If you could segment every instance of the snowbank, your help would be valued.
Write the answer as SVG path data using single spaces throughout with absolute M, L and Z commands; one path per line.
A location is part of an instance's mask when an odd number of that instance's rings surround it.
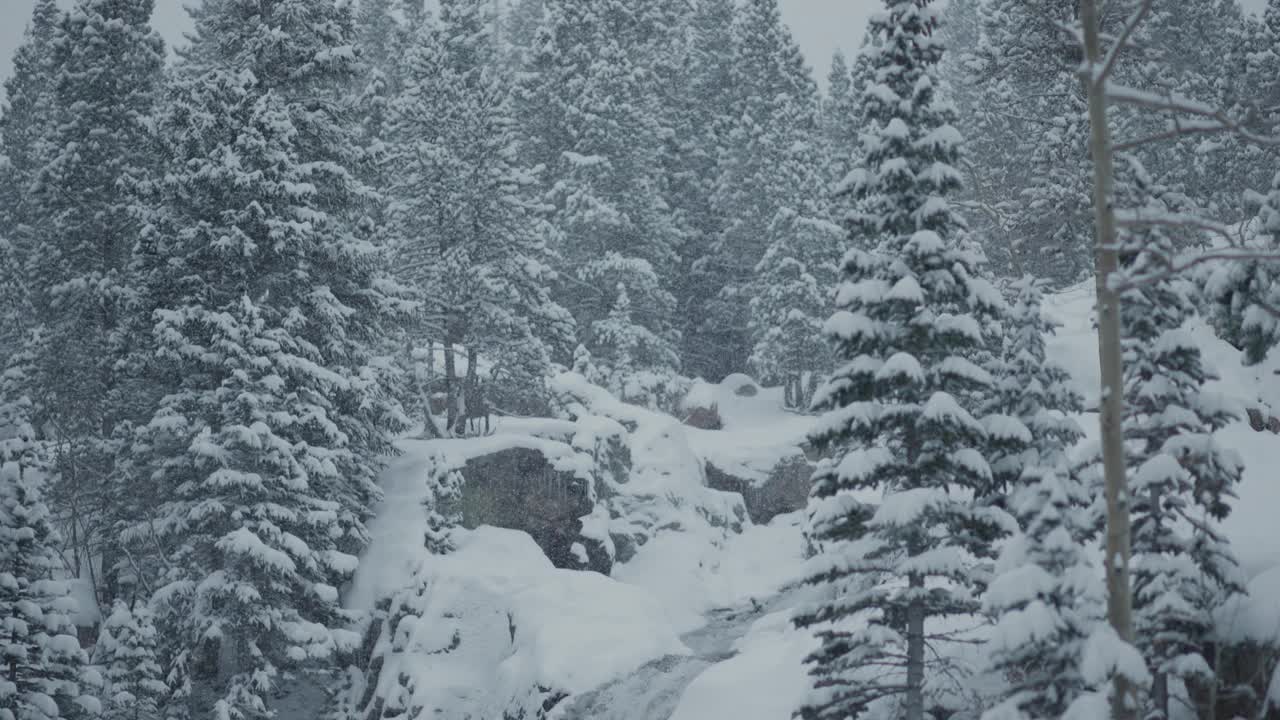
M 809 694 L 810 684 L 803 661 L 807 655 L 817 649 L 816 641 L 809 632 L 795 629 L 790 611 L 782 611 L 760 618 L 734 646 L 738 654 L 707 669 L 688 687 L 670 720 L 706 720 L 712 718 L 732 718 L 736 720 L 788 720 Z
M 673 625 L 685 633 L 700 626 L 708 610 L 749 604 L 753 600 L 763 603 L 788 584 L 798 580 L 803 565 L 804 547 L 802 512 L 777 517 L 768 525 L 747 526 L 742 533 L 718 541 L 695 533 L 668 533 L 660 535 L 642 547 L 630 561 L 614 568 L 613 575 L 618 580 L 644 589 L 661 600 Z
M 414 709 L 411 718 L 497 718 L 526 712 L 532 718 L 537 710 L 560 695 L 584 692 L 663 656 L 688 654 L 658 600 L 640 588 L 594 573 L 555 569 L 526 533 L 484 527 L 456 535 L 457 551 L 443 556 L 422 555 L 413 576 L 392 599 L 389 614 L 373 649 L 375 691 L 368 696 L 359 684 L 350 693 L 351 698 L 372 697 L 387 709 Z

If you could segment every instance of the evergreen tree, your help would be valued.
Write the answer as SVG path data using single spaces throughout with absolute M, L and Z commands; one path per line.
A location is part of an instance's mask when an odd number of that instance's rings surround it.
M 113 501 L 107 486 L 116 447 L 113 433 L 127 417 L 132 401 L 116 367 L 136 338 L 122 328 L 135 292 L 127 268 L 140 225 L 133 213 L 135 185 L 156 162 L 147 127 L 165 61 L 163 43 L 149 25 L 154 0 L 80 0 L 60 23 L 54 41 L 52 92 L 42 157 L 31 200 L 31 213 L 39 218 L 28 262 L 28 280 L 35 321 L 42 326 L 39 344 L 33 345 L 30 380 L 37 428 L 51 428 L 60 448 L 51 496 L 65 523 L 73 526 L 72 569 L 78 575 L 101 554 L 109 570 L 117 560 L 114 534 L 106 525 Z M 103 591 L 109 596 L 116 589 L 110 576 Z
M 0 618 L 0 661 L 4 666 L 4 682 L 0 682 L 0 716 L 9 720 L 49 720 L 86 718 L 96 714 L 101 705 L 91 693 L 93 676 L 87 672 L 87 656 L 81 648 L 71 618 L 77 608 L 64 583 L 56 578 L 64 568 L 57 554 L 58 538 L 43 494 L 46 486 L 45 463 L 41 461 L 29 418 L 30 400 L 7 395 L 0 399 Z
M 131 608 L 122 601 L 117 600 L 101 631 L 95 653 L 97 663 L 105 667 L 106 691 L 106 709 L 103 717 L 107 720 L 160 720 L 162 702 L 169 690 L 161 679 L 162 671 L 157 658 L 157 634 L 150 611 L 142 606 Z
M 748 329 L 749 298 L 754 290 L 755 272 L 768 247 L 767 229 L 781 208 L 793 207 L 805 189 L 801 175 L 778 169 L 798 160 L 796 150 L 817 149 L 817 88 L 780 16 L 777 0 L 751 0 L 739 11 L 734 28 L 734 49 L 731 80 L 736 90 L 726 148 L 720 160 L 720 171 L 713 197 L 713 206 L 724 222 L 701 271 L 718 295 L 704 310 L 703 326 L 697 331 L 719 364 L 706 369 L 711 378 L 743 370 L 742 361 L 750 356 L 751 340 Z
M 998 703 L 982 716 L 988 720 L 1063 717 L 1068 707 L 1090 688 L 1080 669 L 1086 643 L 1094 629 L 1105 622 L 1105 594 L 1098 571 L 1079 539 L 1091 526 L 1088 515 L 1090 497 L 1082 483 L 1060 464 L 1027 466 L 1009 502 L 1023 529 L 1005 544 L 996 567 L 996 577 L 984 597 L 985 610 L 997 618 L 988 647 L 990 667 L 1003 677 Z
M 826 152 L 833 160 L 828 183 L 835 188 L 856 165 L 856 158 L 860 151 L 859 133 L 861 126 L 861 95 L 864 91 L 867 72 L 865 57 L 861 51 L 856 55 L 852 67 L 840 51 L 833 56 L 828 78 L 827 96 L 822 108 L 822 128 L 826 143 Z
M 264 717 L 273 690 L 296 671 L 327 663 L 353 643 L 336 589 L 350 578 L 368 535 L 364 523 L 379 492 L 374 481 L 393 434 L 406 425 L 393 396 L 396 378 L 388 363 L 373 352 L 409 306 L 400 287 L 383 275 L 380 250 L 355 234 L 366 215 L 368 192 L 351 169 L 356 127 L 341 100 L 355 72 L 355 22 L 349 6 L 296 0 L 216 0 L 194 10 L 195 34 L 177 70 L 178 81 L 157 123 L 169 163 L 147 198 L 147 228 L 140 241 L 135 270 L 145 285 L 138 316 L 152 319 L 149 375 L 162 391 L 158 408 L 133 441 L 129 466 L 162 502 L 147 527 L 167 556 L 153 601 L 173 688 L 196 716 L 210 711 L 229 718 Z
M 1003 679 L 996 705 L 985 716 L 989 718 L 1061 718 L 1071 703 L 1089 688 L 1080 671 L 1083 646 L 1103 616 L 1103 587 L 1086 549 L 1094 534 L 1090 495 L 1078 475 L 1069 468 L 1066 453 L 1084 434 L 1068 413 L 1080 413 L 1084 406 L 1067 373 L 1047 356 L 1045 341 L 1054 329 L 1041 315 L 1041 294 L 1037 284 L 1028 277 L 1014 285 L 992 409 L 1003 415 L 989 416 L 988 431 L 994 447 L 989 457 L 995 482 L 991 494 L 1003 500 L 1021 528 L 1005 545 L 996 566 L 996 576 L 984 597 L 984 609 L 997 620 L 990 645 L 989 668 Z M 1002 432 L 1000 425 L 1008 425 L 1012 432 Z
M 1193 291 L 1186 279 L 1168 276 L 1162 264 L 1174 250 L 1173 240 L 1158 227 L 1124 237 L 1122 259 L 1127 277 L 1144 280 L 1123 294 L 1123 311 L 1127 461 L 1130 469 L 1135 637 L 1155 676 L 1150 711 L 1157 717 L 1170 718 L 1170 679 L 1177 678 L 1191 688 L 1205 688 L 1218 680 L 1204 652 L 1212 634 L 1212 611 L 1231 594 L 1244 591 L 1232 550 L 1216 524 L 1226 517 L 1243 468 L 1237 455 L 1216 443 L 1212 434 L 1238 418 L 1229 404 L 1203 386 L 1216 377 L 1205 363 L 1194 337 L 1181 326 L 1195 311 Z M 1185 200 L 1154 183 L 1141 166 L 1134 162 L 1134 192 L 1140 213 L 1156 216 L 1178 211 Z
M 0 363 L 4 363 L 20 352 L 26 339 L 25 335 L 33 320 L 25 273 L 15 247 L 6 239 L 0 237 Z M 6 365 L 0 364 L 0 374 L 4 371 Z
M 662 282 L 652 286 L 644 276 L 625 281 L 634 306 L 647 309 L 634 319 L 669 344 L 679 342 L 673 315 L 674 301 L 667 284 L 678 264 L 681 233 L 663 196 L 658 118 L 657 67 L 653 64 L 655 28 L 662 27 L 661 0 L 648 0 L 638 5 L 617 0 L 547 0 L 545 20 L 535 52 L 518 92 L 517 113 L 521 120 L 521 149 L 527 162 L 542 171 L 548 199 L 553 203 L 554 249 L 561 259 L 557 299 L 570 310 L 579 328 L 589 328 L 610 312 L 617 282 L 594 282 L 602 276 L 625 271 L 650 272 Z M 640 297 L 641 291 L 652 291 L 651 297 Z M 635 18 L 654 20 L 636 23 Z
M 830 369 L 830 351 L 822 336 L 822 329 L 830 309 L 830 289 L 836 282 L 838 271 L 832 251 L 844 245 L 844 233 L 840 227 L 820 217 L 805 216 L 788 209 L 779 212 L 768 230 L 772 241 L 757 269 L 758 292 L 750 301 L 752 336 L 755 342 L 750 362 L 760 380 L 768 384 L 783 384 L 785 406 L 807 410 L 811 394 L 810 385 Z
M 571 318 L 548 295 L 552 279 L 546 242 L 547 230 L 526 190 L 534 180 L 512 154 L 516 140 L 509 85 L 502 75 L 492 43 L 487 0 L 447 0 L 441 4 L 439 23 L 419 34 L 408 58 L 410 82 L 394 108 L 395 168 L 394 191 L 400 262 L 405 278 L 429 301 L 446 354 L 445 378 L 451 412 L 462 402 L 478 402 L 475 372 L 480 356 L 492 363 L 503 409 L 527 414 L 538 410 L 552 350 L 567 352 L 572 332 Z M 468 384 L 464 389 L 452 354 L 463 347 L 468 354 Z M 462 418 L 450 412 L 450 428 Z
M 737 11 L 735 0 L 700 0 L 693 4 L 687 19 L 685 62 L 679 85 L 680 94 L 673 110 L 675 129 L 668 143 L 670 157 L 667 168 L 668 202 L 679 212 L 685 234 L 679 270 L 671 284 L 676 299 L 682 344 L 680 354 L 687 374 L 714 377 L 723 362 L 716 339 L 727 329 L 704 326 L 705 306 L 714 301 L 720 289 L 711 253 L 725 221 L 712 201 L 720 170 L 720 162 L 728 150 L 736 96 L 733 71 L 734 53 L 733 29 Z
M 1219 263 L 1207 268 L 1203 279 L 1204 293 L 1209 309 L 1208 316 L 1219 336 L 1242 350 L 1244 362 L 1249 365 L 1260 364 L 1280 341 L 1280 286 L 1275 265 L 1260 258 L 1237 262 Z M 1262 253 L 1274 253 L 1280 245 L 1280 173 L 1277 173 L 1255 221 L 1256 231 L 1247 244 Z
M 1092 174 L 1086 151 L 1088 134 L 1085 99 L 1077 75 L 1079 43 L 1061 29 L 1075 20 L 1073 5 L 1052 0 L 993 0 L 981 8 L 982 39 L 971 55 L 958 64 L 966 76 L 957 84 L 973 95 L 960 94 L 965 109 L 961 130 L 980 144 L 973 149 L 972 196 L 984 209 L 981 228 L 988 232 L 987 246 L 1001 274 L 1031 274 L 1063 285 L 1078 281 L 1092 265 L 1092 219 L 1088 186 Z M 952 17 L 977 10 L 973 3 L 963 2 L 949 12 Z
M 1026 277 L 1010 285 L 1010 298 L 1003 337 L 1003 350 L 995 371 L 996 383 L 988 408 L 995 418 L 1010 417 L 1030 431 L 1030 436 L 999 434 L 994 427 L 990 428 L 994 444 L 989 460 L 992 466 L 994 483 L 991 494 L 997 497 L 1006 495 L 1021 484 L 1021 476 L 1027 468 L 1058 466 L 1068 450 L 1081 440 L 1083 432 L 1072 416 L 1084 412 L 1083 399 L 1074 388 L 1069 374 L 1048 356 L 1046 341 L 1055 331 L 1054 325 L 1042 316 L 1042 281 Z
M 928 1 L 886 0 L 884 11 L 872 17 L 868 62 L 872 73 L 866 94 L 865 165 L 852 173 L 846 200 L 853 248 L 844 258 L 835 311 L 826 328 L 836 347 L 837 369 L 813 402 L 826 413 L 810 436 L 815 445 L 836 455 L 816 471 L 809 506 L 811 535 L 820 549 L 809 583 L 824 587 L 823 599 L 797 619 L 800 626 L 814 628 L 822 645 L 809 658 L 816 688 L 800 715 L 806 718 L 848 718 L 868 713 L 921 720 L 945 687 L 946 652 L 925 653 L 936 618 L 976 612 L 983 575 L 970 558 L 990 557 L 998 514 L 970 500 L 961 489 L 980 495 L 993 479 L 984 453 L 989 437 L 977 412 L 981 395 L 991 391 L 985 323 L 1003 308 L 1002 298 L 981 273 L 982 256 L 965 241 L 963 222 L 947 201 L 959 188 L 960 135 L 953 126 L 955 109 L 940 96 L 937 66 L 943 49 L 936 36 L 937 12 Z M 865 502 L 867 490 L 884 494 L 878 507 Z
M 528 64 L 536 44 L 539 29 L 544 21 L 545 11 L 545 0 L 514 0 L 501 23 L 504 40 L 505 60 L 510 68 L 517 72 Z
M 621 399 L 634 402 L 643 399 L 646 382 L 639 375 L 644 372 L 669 375 L 675 372 L 679 360 L 671 347 L 634 320 L 626 285 L 620 282 L 617 286 L 617 297 L 608 315 L 592 325 L 591 333 L 596 352 L 588 355 L 597 361 L 594 371 L 588 378 L 608 389 Z
M 54 76 L 54 40 L 59 19 L 56 0 L 37 0 L 21 46 L 14 53 L 12 74 L 4 83 L 7 99 L 0 111 L 0 237 L 6 237 L 19 248 L 30 248 L 34 219 L 31 214 L 31 188 L 42 161 L 41 142 L 51 123 L 52 83 Z M 18 258 L 25 258 L 26 252 L 18 252 Z
M 1209 0 L 1182 6 L 1153 6 L 1151 15 L 1140 27 L 1135 42 L 1139 49 L 1120 68 L 1119 82 L 1148 91 L 1184 97 L 1231 112 L 1236 117 L 1260 117 L 1261 111 L 1254 98 L 1241 102 L 1274 80 L 1252 77 L 1253 86 L 1241 86 L 1240 81 L 1251 74 L 1242 68 L 1244 13 L 1237 0 Z M 1166 184 L 1180 188 L 1213 218 L 1234 224 L 1245 219 L 1246 192 L 1267 186 L 1275 151 L 1248 144 L 1230 135 L 1208 136 L 1186 135 L 1135 149 L 1148 172 Z M 1135 112 L 1126 122 L 1132 137 L 1159 135 L 1169 130 L 1169 116 L 1150 112 Z M 1280 64 L 1272 64 L 1268 74 L 1280 68 Z

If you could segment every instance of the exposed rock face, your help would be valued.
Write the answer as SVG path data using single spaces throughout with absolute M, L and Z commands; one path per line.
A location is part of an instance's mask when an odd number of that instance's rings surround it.
M 801 510 L 807 502 L 813 466 L 802 453 L 783 458 L 769 473 L 763 481 L 737 477 L 708 462 L 706 469 L 708 487 L 719 490 L 742 494 L 750 519 L 757 524 L 765 524 L 777 515 Z
M 713 404 L 708 407 L 694 407 L 687 410 L 686 415 L 683 421 L 685 425 L 699 429 L 708 430 L 718 430 L 722 428 L 723 424 L 716 405 Z
M 465 479 L 461 504 L 463 525 L 470 530 L 482 525 L 525 531 L 529 534 L 557 568 L 589 569 L 608 574 L 611 568 L 609 558 L 597 542 L 582 537 L 582 518 L 593 510 L 587 481 L 568 473 L 555 470 L 543 455 L 534 449 L 512 448 L 469 460 L 463 471 Z M 575 552 L 574 544 L 580 544 L 581 548 Z
M 1256 407 L 1247 409 L 1247 415 L 1251 428 L 1258 432 L 1270 432 L 1274 434 L 1280 434 L 1280 418 L 1268 415 L 1265 410 Z

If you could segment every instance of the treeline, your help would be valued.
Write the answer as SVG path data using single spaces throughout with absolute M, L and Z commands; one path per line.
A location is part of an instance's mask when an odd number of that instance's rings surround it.
M 490 0 L 442 0 L 434 13 L 411 1 L 365 0 L 358 6 L 312 0 L 207 0 L 192 7 L 194 30 L 172 64 L 150 21 L 155 0 L 77 0 L 69 12 L 37 0 L 0 115 L 0 438 L 4 452 L 0 611 L 5 617 L 0 711 L 18 718 L 81 717 L 104 703 L 114 716 L 263 717 L 272 693 L 301 668 L 335 668 L 354 642 L 338 591 L 352 577 L 378 490 L 374 481 L 394 436 L 420 421 L 429 435 L 452 436 L 476 413 L 545 413 L 544 379 L 555 365 L 575 368 L 633 400 L 660 405 L 678 396 L 683 378 L 748 370 L 771 382 L 787 382 L 798 407 L 829 356 L 819 332 L 843 239 L 825 199 L 852 141 L 837 118 L 852 96 L 823 101 L 772 0 L 642 0 L 522 0 L 495 18 Z M 93 591 L 79 598 L 106 618 L 89 659 L 76 638 L 67 576 Z M 841 69 L 834 81 L 843 94 L 852 87 Z
M 860 718 L 1074 718 L 1273 717 L 1280 650 L 1270 629 L 1240 626 L 1248 579 L 1223 531 L 1244 471 L 1241 459 L 1216 434 L 1244 412 L 1208 386 L 1217 376 L 1187 323 L 1200 314 L 1256 364 L 1277 345 L 1274 273 L 1280 258 L 1274 62 L 1280 57 L 1280 3 L 1271 2 L 1263 19 L 1246 17 L 1235 3 L 950 1 L 943 12 L 930 0 L 885 0 L 852 71 L 859 94 L 848 116 L 861 140 L 834 195 L 849 241 L 826 334 L 835 346 L 836 367 L 814 400 L 822 416 L 810 438 L 831 456 L 816 469 L 808 513 L 813 554 L 807 577 L 817 594 L 795 617 L 821 644 L 808 659 L 814 690 L 798 715 L 806 720 Z M 1053 328 L 1041 315 L 1042 287 L 1097 276 L 1102 442 L 1082 442 L 1083 398 L 1045 347 Z

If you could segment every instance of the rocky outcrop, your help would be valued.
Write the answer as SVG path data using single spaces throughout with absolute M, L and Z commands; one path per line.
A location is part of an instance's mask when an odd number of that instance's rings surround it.
M 803 508 L 807 502 L 813 466 L 803 453 L 783 457 L 762 480 L 736 476 L 709 462 L 706 466 L 707 485 L 713 489 L 738 493 L 743 497 L 749 517 L 755 524 L 765 524 L 778 515 L 796 511 Z
M 606 574 L 612 569 L 610 559 L 598 542 L 584 537 L 581 518 L 591 513 L 593 508 L 588 481 L 571 473 L 556 470 L 543 454 L 533 449 L 514 447 L 468 460 L 462 472 L 465 479 L 462 489 L 461 512 L 464 527 L 471 529 L 484 525 L 527 532 L 556 567 L 593 570 Z
M 1280 434 L 1280 418 L 1269 415 L 1264 409 L 1254 407 L 1247 410 L 1247 415 L 1249 423 L 1252 429 L 1258 432 L 1270 432 L 1274 434 Z
M 685 411 L 684 424 L 691 427 L 704 430 L 720 430 L 723 426 L 723 421 L 719 414 L 717 404 L 712 404 L 706 407 L 699 406 L 690 408 Z

